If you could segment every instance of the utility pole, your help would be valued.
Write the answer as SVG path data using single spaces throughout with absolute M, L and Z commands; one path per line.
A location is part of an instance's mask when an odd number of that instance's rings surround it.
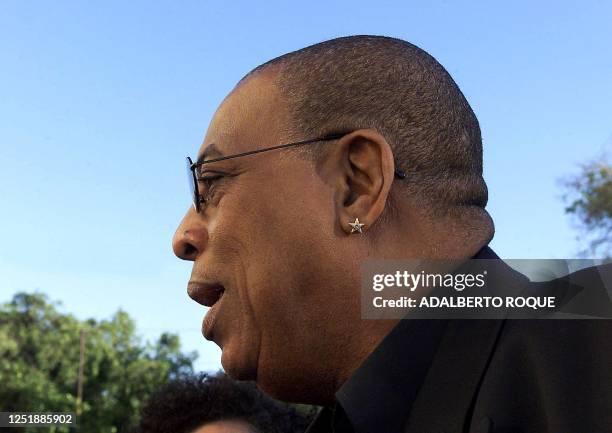
M 80 347 L 79 364 L 77 384 L 77 390 L 76 413 L 76 417 L 80 416 L 82 411 L 83 391 L 83 380 L 84 362 L 85 340 L 85 332 L 82 328 L 80 331 Z

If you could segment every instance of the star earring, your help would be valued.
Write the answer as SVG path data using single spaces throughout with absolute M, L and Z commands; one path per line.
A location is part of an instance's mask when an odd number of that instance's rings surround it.
M 351 227 L 351 233 L 360 232 L 358 233 L 363 233 L 362 228 L 363 227 L 366 225 L 362 223 L 360 223 L 358 218 L 356 218 L 354 222 L 349 222 L 349 224 Z

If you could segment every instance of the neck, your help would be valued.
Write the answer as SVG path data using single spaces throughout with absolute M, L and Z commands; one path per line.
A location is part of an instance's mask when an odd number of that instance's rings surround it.
M 316 363 L 309 365 L 303 365 L 304 369 L 310 372 L 308 376 L 308 382 L 300 385 L 293 379 L 292 383 L 298 387 L 292 390 L 286 395 L 280 395 L 270 394 L 280 399 L 298 403 L 311 404 L 329 407 L 333 407 L 336 401 L 335 395 L 345 382 L 349 380 L 364 362 L 397 324 L 399 320 L 359 320 L 350 322 L 351 327 L 343 333 L 344 337 L 339 344 L 324 350 L 317 350 L 320 354 L 317 358 Z M 327 352 L 324 356 L 322 352 Z M 351 338 L 347 339 L 348 334 Z
M 398 323 L 397 319 L 387 320 L 361 320 L 359 333 L 355 332 L 354 327 L 352 332 L 357 337 L 353 349 L 350 353 L 343 353 L 342 361 L 337 371 L 335 379 L 334 393 L 338 391 L 341 387 L 356 371 L 371 354 Z
M 387 225 L 385 231 L 378 236 L 372 248 L 375 253 L 371 254 L 371 258 L 396 259 L 400 260 L 409 259 L 469 259 L 490 242 L 494 233 L 493 221 L 485 210 L 479 209 L 471 213 L 465 211 L 460 218 L 456 215 L 447 217 L 435 218 L 411 207 L 407 207 L 401 211 L 402 218 L 395 218 L 392 223 Z

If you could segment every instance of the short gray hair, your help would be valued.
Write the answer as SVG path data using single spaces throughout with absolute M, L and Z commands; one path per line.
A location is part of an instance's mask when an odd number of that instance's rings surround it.
M 254 69 L 243 80 L 264 69 L 273 67 L 278 71 L 277 84 L 281 93 L 288 103 L 293 124 L 291 128 L 300 138 L 311 138 L 337 132 L 345 132 L 361 128 L 373 128 L 384 136 L 392 148 L 397 166 L 408 174 L 404 182 L 409 195 L 427 203 L 431 209 L 444 213 L 458 209 L 483 210 L 488 200 L 487 188 L 482 175 L 482 144 L 478 120 L 459 88 L 445 69 L 430 55 L 414 45 L 400 39 L 378 36 L 349 36 L 322 42 L 278 57 Z M 315 146 L 319 155 L 324 148 Z

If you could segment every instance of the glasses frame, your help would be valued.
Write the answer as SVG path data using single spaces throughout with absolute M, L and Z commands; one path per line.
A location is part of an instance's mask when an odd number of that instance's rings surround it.
M 331 141 L 339 139 L 349 133 L 339 133 L 335 134 L 329 134 L 322 137 L 284 144 L 274 146 L 216 158 L 204 161 L 197 162 L 193 162 L 189 156 L 186 156 L 188 173 L 194 208 L 198 214 L 201 210 L 201 204 L 205 202 L 199 192 L 198 180 L 196 174 L 196 169 L 200 166 L 212 163 L 256 154 L 275 150 L 282 149 L 321 142 Z M 396 168 L 394 172 L 395 177 L 399 179 L 403 179 L 407 176 L 405 172 Z

